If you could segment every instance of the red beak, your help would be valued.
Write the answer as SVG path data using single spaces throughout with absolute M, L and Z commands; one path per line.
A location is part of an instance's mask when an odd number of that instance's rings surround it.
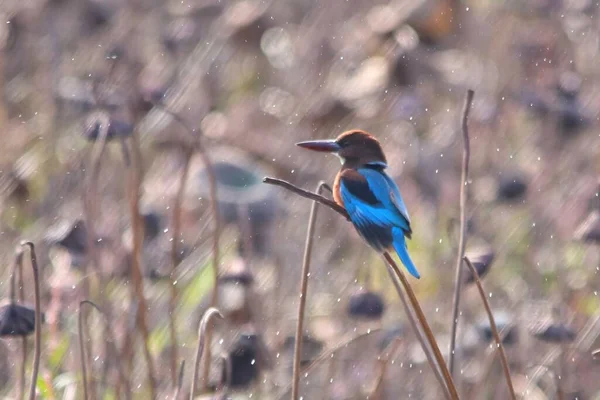
M 315 151 L 332 153 L 340 150 L 339 144 L 334 140 L 318 140 L 314 141 L 307 141 L 296 143 L 297 146 L 307 149 Z

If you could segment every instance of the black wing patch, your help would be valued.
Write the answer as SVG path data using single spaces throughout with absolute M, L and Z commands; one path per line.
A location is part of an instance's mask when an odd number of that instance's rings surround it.
M 358 199 L 365 203 L 372 205 L 380 204 L 380 202 L 370 188 L 368 182 L 365 177 L 355 170 L 347 169 L 341 173 L 341 178 L 340 178 L 348 192 Z

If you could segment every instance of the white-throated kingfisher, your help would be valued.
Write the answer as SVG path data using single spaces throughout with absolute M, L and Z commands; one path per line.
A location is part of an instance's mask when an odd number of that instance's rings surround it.
M 407 210 L 397 185 L 386 173 L 387 161 L 379 141 L 369 133 L 359 130 L 353 130 L 343 133 L 334 140 L 326 140 L 308 141 L 297 143 L 300 147 L 316 151 L 333 153 L 339 157 L 343 166 L 334 181 L 333 194 L 335 202 L 346 209 L 354 226 L 358 232 L 371 247 L 381 253 L 394 249 L 411 275 L 421 278 L 407 251 L 406 238 L 411 238 L 412 231 Z

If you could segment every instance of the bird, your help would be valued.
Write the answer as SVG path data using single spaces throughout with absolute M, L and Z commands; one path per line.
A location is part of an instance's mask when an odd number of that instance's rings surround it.
M 412 276 L 419 279 L 420 275 L 408 252 L 406 240 L 411 238 L 412 233 L 411 224 L 407 209 L 398 187 L 385 171 L 388 165 L 387 160 L 380 143 L 374 136 L 364 130 L 351 130 L 343 133 L 335 139 L 304 141 L 295 144 L 299 147 L 314 151 L 332 153 L 340 159 L 342 166 L 335 179 L 333 187 L 334 201 L 346 210 L 352 223 L 359 234 L 372 248 L 381 253 L 395 250 L 401 261 Z

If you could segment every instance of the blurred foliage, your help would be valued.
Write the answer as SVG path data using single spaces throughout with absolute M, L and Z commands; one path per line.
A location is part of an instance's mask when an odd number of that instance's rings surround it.
M 173 207 L 188 153 L 199 140 L 222 173 L 217 182 L 222 230 L 220 272 L 251 276 L 251 282 L 233 284 L 218 305 L 228 310 L 226 321 L 215 328 L 210 387 L 221 380 L 221 355 L 229 357 L 240 337 L 260 335 L 272 360 L 260 366 L 260 378 L 229 396 L 273 398 L 289 385 L 291 360 L 284 342 L 294 334 L 299 276 L 310 202 L 259 182 L 267 173 L 311 189 L 318 180 L 331 181 L 339 166 L 335 160 L 296 149 L 297 141 L 333 137 L 352 127 L 369 130 L 380 139 L 411 215 L 414 233 L 408 248 L 423 277 L 413 286 L 443 346 L 449 330 L 457 234 L 461 141 L 459 122 L 464 92 L 470 87 L 476 91 L 471 117 L 471 163 L 468 210 L 468 249 L 488 246 L 496 256 L 483 282 L 493 308 L 512 311 L 505 322 L 518 330 L 517 341 L 506 348 L 516 383 L 543 398 L 554 399 L 556 388 L 550 374 L 531 374 L 532 367 L 543 362 L 562 367 L 565 395 L 583 393 L 582 398 L 599 397 L 598 367 L 587 354 L 599 344 L 600 152 L 598 145 L 600 6 L 589 0 L 484 1 L 466 0 L 387 0 L 275 1 L 5 0 L 0 2 L 0 255 L 0 296 L 8 298 L 15 244 L 25 237 L 37 243 L 43 275 L 44 345 L 38 388 L 40 398 L 82 398 L 75 317 L 80 299 L 87 295 L 107 313 L 118 349 L 133 351 L 131 360 L 121 360 L 108 350 L 104 317 L 89 315 L 93 377 L 97 377 L 100 399 L 118 399 L 116 362 L 127 364 L 134 399 L 149 398 L 141 344 L 134 325 L 139 301 L 131 291 L 132 236 L 127 194 L 132 151 L 140 143 L 143 177 L 140 193 L 140 213 L 156 212 L 156 237 L 144 239 L 141 255 L 152 354 L 156 362 L 160 398 L 172 394 L 169 301 L 173 286 L 178 296 L 174 311 L 180 358 L 186 362 L 183 393 L 187 395 L 199 319 L 209 305 L 215 276 L 211 259 L 213 230 L 206 167 L 201 157 L 193 153 L 183 198 L 180 237 L 173 238 Z M 368 250 L 348 224 L 326 209 L 320 213 L 310 279 L 306 333 L 327 350 L 347 336 L 376 328 L 401 333 L 403 340 L 385 378 L 382 398 L 440 398 L 434 378 L 414 349 L 415 343 L 380 257 Z M 305 398 L 367 399 L 381 351 L 377 336 L 349 345 L 310 374 L 301 387 Z M 465 398 L 472 398 L 480 385 L 502 398 L 499 370 L 493 368 L 483 384 L 487 342 L 469 339 L 482 311 L 475 289 L 465 286 L 459 331 Z M 385 294 L 385 313 L 379 322 L 360 321 L 345 315 L 350 294 L 365 289 Z M 20 339 L 2 339 L 0 346 L 0 395 L 14 398 L 20 362 Z M 558 356 L 561 346 L 541 342 L 528 334 L 529 324 L 545 325 L 559 321 L 579 333 L 562 365 Z M 54 224 L 84 220 L 88 229 L 85 251 L 72 252 L 47 238 Z M 25 302 L 33 303 L 31 274 L 27 262 L 23 273 Z M 104 151 L 99 137 L 103 126 L 109 133 Z M 97 154 L 101 154 L 97 179 L 91 179 Z M 172 240 L 178 240 L 177 255 L 171 255 Z

